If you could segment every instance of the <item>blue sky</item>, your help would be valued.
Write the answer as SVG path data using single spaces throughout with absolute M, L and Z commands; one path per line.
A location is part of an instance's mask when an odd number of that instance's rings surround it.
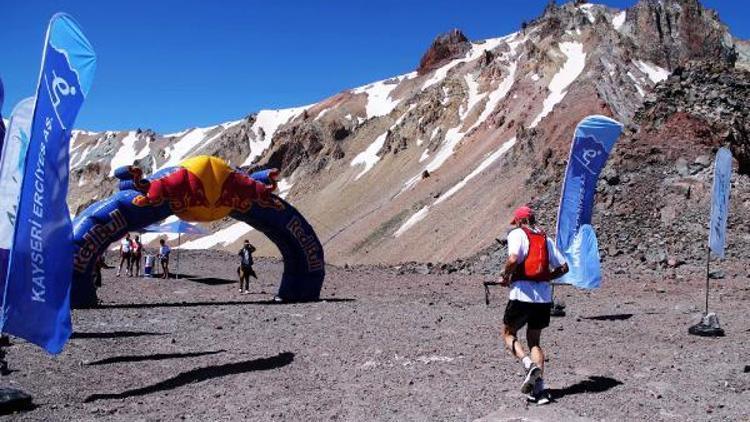
M 163 133 L 240 118 L 259 109 L 288 107 L 313 103 L 345 89 L 413 70 L 434 36 L 457 26 L 473 40 L 499 36 L 515 31 L 522 21 L 539 16 L 547 0 L 500 0 L 476 1 L 434 0 L 335 0 L 263 1 L 131 0 L 120 2 L 95 2 L 84 0 L 33 1 L 11 0 L 2 5 L 3 17 L 0 27 L 0 45 L 5 46 L 0 62 L 0 76 L 5 84 L 6 100 L 2 110 L 5 117 L 17 101 L 34 93 L 46 23 L 55 12 L 64 11 L 76 17 L 98 53 L 98 69 L 92 90 L 75 125 L 89 130 L 151 128 Z M 705 6 L 716 8 L 737 37 L 750 38 L 750 0 L 703 0 Z M 636 0 L 604 0 L 600 2 L 621 8 L 634 4 Z

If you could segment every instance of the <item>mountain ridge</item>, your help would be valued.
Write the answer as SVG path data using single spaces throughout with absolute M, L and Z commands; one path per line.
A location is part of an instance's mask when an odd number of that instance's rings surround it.
M 472 255 L 493 242 L 504 228 L 504 217 L 515 204 L 532 200 L 543 186 L 529 177 L 563 169 L 574 125 L 588 114 L 607 114 L 633 127 L 633 118 L 649 92 L 675 69 L 693 60 L 715 60 L 728 63 L 743 62 L 731 35 L 715 14 L 705 11 L 696 0 L 642 1 L 625 11 L 587 3 L 548 6 L 543 15 L 504 37 L 472 42 L 456 30 L 438 38 L 422 57 L 420 70 L 347 90 L 309 106 L 279 110 L 264 110 L 237 121 L 161 136 L 151 131 L 96 134 L 77 133 L 72 144 L 72 194 L 71 209 L 77 210 L 112 191 L 106 181 L 112 166 L 105 158 L 113 155 L 116 164 L 136 163 L 149 172 L 196 154 L 218 155 L 237 166 L 280 168 L 291 199 L 309 218 L 326 246 L 327 257 L 334 263 L 394 263 L 402 261 L 447 261 Z M 262 243 L 257 233 L 240 230 L 210 246 L 231 249 L 244 235 Z M 704 44 L 694 44 L 696 33 L 705 33 Z M 260 251 L 273 255 L 273 247 L 266 244 Z M 212 224 L 213 229 L 229 226 L 229 221 Z

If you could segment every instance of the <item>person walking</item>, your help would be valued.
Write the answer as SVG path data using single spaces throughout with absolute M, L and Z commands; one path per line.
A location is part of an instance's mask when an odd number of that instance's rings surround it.
M 120 277 L 123 265 L 125 265 L 126 275 L 130 276 L 130 264 L 132 249 L 130 234 L 126 233 L 125 237 L 120 241 L 120 247 L 119 251 L 120 257 L 120 261 L 116 275 L 116 277 Z
M 504 344 L 513 356 L 520 360 L 525 370 L 525 376 L 521 388 L 528 401 L 538 404 L 550 403 L 551 398 L 544 385 L 544 352 L 541 346 L 541 338 L 542 330 L 549 326 L 552 301 L 552 287 L 550 282 L 568 272 L 568 266 L 563 255 L 537 224 L 533 210 L 526 205 L 515 209 L 511 224 L 516 227 L 508 234 L 508 257 L 500 278 L 500 284 L 510 288 L 509 299 L 504 313 L 502 333 Z M 517 337 L 517 333 L 526 324 L 526 338 L 529 351 L 528 356 Z
M 168 279 L 169 275 L 169 257 L 171 252 L 171 248 L 167 245 L 163 237 L 160 241 L 160 246 L 158 256 L 159 261 L 161 265 L 162 271 L 163 273 L 161 278 Z
M 253 259 L 252 254 L 257 249 L 246 239 L 244 242 L 243 248 L 239 251 L 238 255 L 240 256 L 240 266 L 238 267 L 239 285 L 239 292 L 242 294 L 249 294 L 249 281 L 251 276 L 257 279 L 257 276 L 252 267 L 254 262 Z

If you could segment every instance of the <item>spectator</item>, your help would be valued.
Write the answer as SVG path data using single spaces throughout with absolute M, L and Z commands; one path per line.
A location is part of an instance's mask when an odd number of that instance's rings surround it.
M 118 277 L 120 276 L 123 265 L 125 265 L 126 272 L 129 277 L 131 275 L 130 270 L 130 262 L 132 255 L 132 247 L 129 233 L 126 233 L 125 237 L 120 241 L 120 247 L 119 251 L 120 257 L 120 261 L 116 275 Z
M 163 273 L 161 278 L 168 279 L 169 275 L 169 258 L 171 249 L 166 243 L 163 237 L 160 241 L 160 246 L 159 250 L 158 257 Z

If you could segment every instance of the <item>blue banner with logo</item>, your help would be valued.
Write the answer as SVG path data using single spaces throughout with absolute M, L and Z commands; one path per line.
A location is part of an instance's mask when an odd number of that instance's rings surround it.
M 73 256 L 72 228 L 66 198 L 68 190 L 69 160 L 69 144 L 72 127 L 83 102 L 90 89 L 96 65 L 96 59 L 93 49 L 75 21 L 69 15 L 57 14 L 50 21 L 47 32 L 23 177 L 7 281 L 7 293 L 5 299 L 5 332 L 21 337 L 55 354 L 61 352 L 72 331 L 70 315 L 70 292 Z
M 35 101 L 33 97 L 20 101 L 12 111 L 7 129 L 5 142 L 0 153 L 0 293 L 5 297 L 6 276 L 13 239 L 18 203 L 23 175 L 26 155 Z M 0 299 L 1 305 L 4 299 Z
M 723 259 L 725 256 L 725 247 L 726 229 L 729 207 L 731 172 L 732 174 L 732 155 L 728 148 L 720 148 L 717 153 L 715 161 L 713 186 L 712 193 L 712 202 L 710 219 L 709 242 L 710 250 L 717 256 Z
M 570 271 L 559 282 L 587 289 L 599 288 L 601 282 L 601 275 L 598 245 L 594 231 L 591 225 L 597 181 L 615 143 L 622 131 L 622 124 L 606 116 L 592 115 L 582 120 L 576 128 L 564 180 L 557 221 L 557 233 L 556 244 L 566 257 Z

